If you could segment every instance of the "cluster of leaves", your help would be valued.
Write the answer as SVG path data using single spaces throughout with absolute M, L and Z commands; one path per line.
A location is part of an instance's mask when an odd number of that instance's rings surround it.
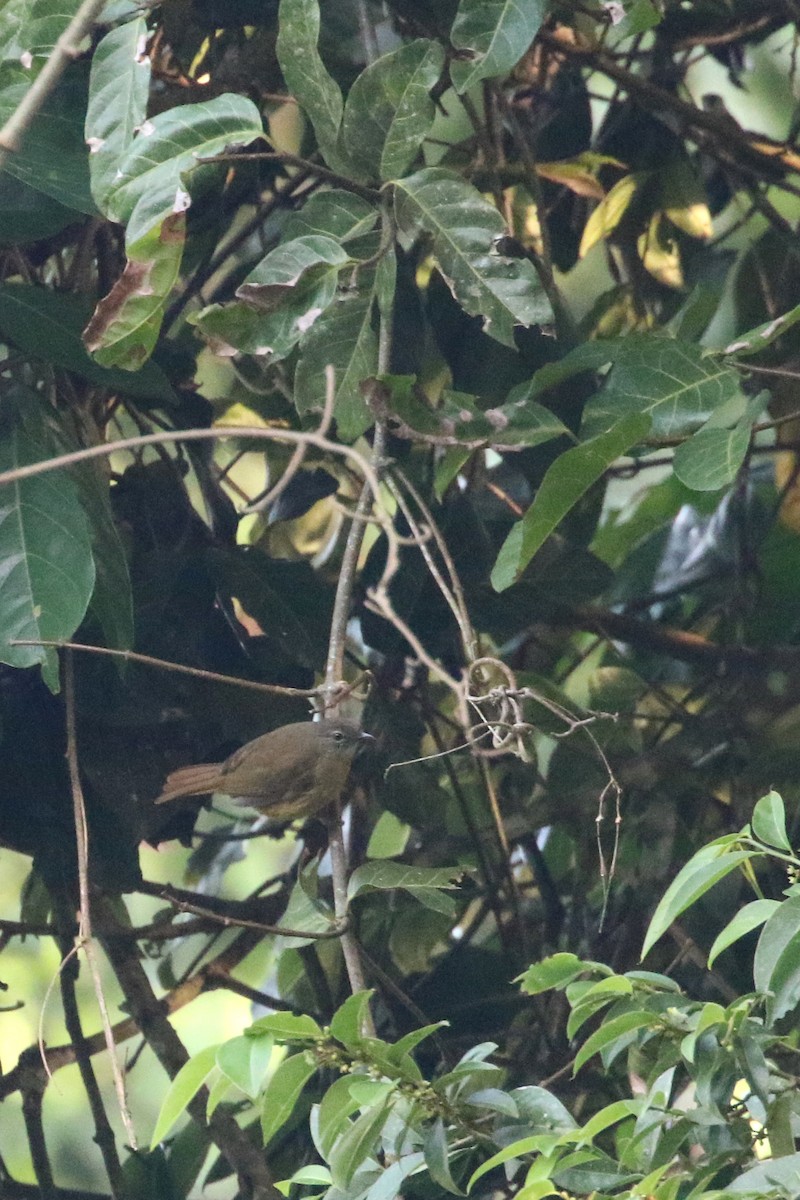
M 204 1049 L 187 1063 L 171 1086 L 152 1137 L 155 1146 L 168 1132 L 202 1084 L 210 1080 L 209 1113 L 226 1097 L 245 1096 L 258 1112 L 265 1147 L 314 1100 L 309 1117 L 311 1139 L 322 1164 L 301 1166 L 280 1188 L 287 1194 L 292 1183 L 325 1188 L 313 1194 L 339 1200 L 375 1200 L 396 1195 L 403 1183 L 426 1170 L 432 1182 L 450 1194 L 494 1194 L 500 1169 L 525 1200 L 568 1194 L 673 1199 L 686 1195 L 716 1200 L 727 1194 L 791 1200 L 800 1158 L 793 1148 L 800 1115 L 794 1067 L 797 1050 L 793 1037 L 781 1035 L 779 1021 L 800 1005 L 800 938 L 797 921 L 800 885 L 790 882 L 782 900 L 757 899 L 745 905 L 717 936 L 709 961 L 762 924 L 754 961 L 755 991 L 727 1004 L 692 999 L 667 975 L 635 969 L 618 975 L 609 967 L 562 951 L 531 966 L 520 979 L 522 992 L 532 997 L 555 988 L 565 993 L 570 1008 L 565 1034 L 578 1048 L 571 1065 L 575 1075 L 596 1057 L 625 1093 L 635 1079 L 635 1092 L 601 1107 L 578 1123 L 551 1090 L 535 1085 L 507 1087 L 507 1069 L 486 1060 L 499 1050 L 494 1042 L 474 1046 L 452 1067 L 426 1079 L 411 1053 L 443 1026 L 439 1023 L 416 1029 L 393 1043 L 364 1034 L 370 991 L 350 995 L 324 1028 L 308 1015 L 277 1014 L 258 1019 L 239 1037 Z M 645 941 L 645 953 L 675 920 L 731 871 L 744 870 L 757 889 L 753 865 L 772 856 L 796 879 L 800 861 L 789 845 L 782 798 L 772 792 L 757 803 L 751 826 L 703 847 L 680 872 L 658 906 Z M 748 1165 L 758 1152 L 765 1162 Z M 288 1052 L 275 1058 L 276 1044 Z
M 219 948 L 168 912 L 115 934 L 106 949 L 129 1010 L 176 1079 L 155 1140 L 187 1104 L 207 1116 L 228 1171 L 248 1174 L 225 1116 L 245 1097 L 259 1108 L 272 1173 L 355 1198 L 469 1188 L 680 1197 L 733 1187 L 789 1189 L 794 1113 L 778 1023 L 795 1007 L 794 894 L 775 900 L 798 830 L 773 796 L 756 809 L 750 834 L 735 833 L 773 782 L 799 812 L 796 660 L 800 635 L 800 564 L 796 516 L 799 158 L 793 143 L 793 0 L 626 0 L 622 3 L 371 0 L 168 0 L 151 8 L 110 0 L 12 154 L 0 149 L 0 709 L 4 779 L 0 839 L 34 861 L 21 922 L 71 945 L 75 904 L 75 839 L 56 642 L 141 655 L 120 672 L 103 657 L 75 656 L 77 743 L 87 805 L 94 895 L 144 892 L 138 844 L 192 838 L 195 815 L 152 806 L 165 773 L 181 763 L 220 757 L 263 730 L 302 716 L 330 658 L 331 622 L 350 618 L 348 684 L 366 667 L 373 678 L 363 714 L 392 770 L 358 778 L 347 870 L 348 931 L 363 949 L 378 1034 L 363 1032 L 367 992 L 349 996 L 330 877 L 317 860 L 292 868 L 259 903 L 212 900 L 229 866 L 260 855 L 223 816 L 189 861 L 198 890 L 171 900 L 242 930 Z M 259 998 L 306 1014 L 263 1018 L 245 1035 L 190 1060 L 156 1021 L 155 977 L 130 979 L 144 945 L 172 1004 L 234 980 L 261 923 L 278 927 Z M 0 121 L 12 118 L 83 4 L 61 0 L 8 0 L 0 5 Z M 187 1154 L 185 1134 L 147 1159 L 186 1195 L 208 1148 L 199 1133 Z M 342 512 L 378 474 L 359 562 L 345 548 Z M 564 1070 L 572 1038 L 593 1022 L 562 1100 L 537 1082 Z M 695 956 L 672 967 L 661 934 L 711 950 L 713 973 Z M 661 974 L 631 971 L 657 898 L 687 858 L 656 912 L 647 948 Z M 709 949 L 707 889 L 721 880 L 716 911 L 732 922 Z M 625 797 L 614 835 L 603 821 L 610 771 Z M 756 872 L 764 894 L 738 911 L 741 879 Z M 765 1129 L 778 1174 L 752 1163 Z M 32 1134 L 33 1169 L 46 1190 L 49 1169 Z M 155 671 L 153 659 L 228 679 Z M 509 982 L 534 959 L 521 995 Z

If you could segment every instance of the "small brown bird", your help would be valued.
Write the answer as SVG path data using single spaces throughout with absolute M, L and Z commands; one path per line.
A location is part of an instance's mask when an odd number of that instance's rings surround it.
M 160 804 L 181 797 L 220 792 L 279 821 L 312 816 L 339 800 L 345 787 L 354 755 L 359 747 L 372 738 L 353 722 L 345 720 L 326 720 L 319 722 L 297 722 L 280 727 L 247 743 L 223 762 L 184 767 L 170 773 L 156 802 Z

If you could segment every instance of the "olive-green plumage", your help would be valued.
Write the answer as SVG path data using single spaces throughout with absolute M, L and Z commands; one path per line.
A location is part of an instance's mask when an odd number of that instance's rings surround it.
M 279 821 L 315 815 L 341 798 L 355 752 L 370 735 L 363 733 L 355 723 L 344 720 L 327 720 L 319 722 L 299 722 L 280 727 L 244 745 L 222 763 L 202 764 L 181 768 L 169 774 L 156 804 L 182 797 L 220 792 Z

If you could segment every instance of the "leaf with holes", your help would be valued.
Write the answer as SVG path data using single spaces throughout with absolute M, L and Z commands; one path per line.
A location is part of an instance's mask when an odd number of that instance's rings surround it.
M 395 211 L 400 242 L 407 250 L 421 235 L 428 235 L 437 264 L 454 297 L 467 313 L 481 318 L 485 332 L 505 345 L 514 347 L 513 332 L 516 324 L 527 326 L 552 319 L 552 314 L 533 267 L 526 259 L 507 257 L 496 246 L 506 233 L 505 221 L 495 207 L 487 202 L 475 188 L 458 176 L 443 168 L 427 168 L 397 182 L 395 189 Z

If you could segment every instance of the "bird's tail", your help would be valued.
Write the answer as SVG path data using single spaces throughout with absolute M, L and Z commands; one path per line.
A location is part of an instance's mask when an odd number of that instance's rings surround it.
M 209 794 L 220 789 L 222 782 L 221 770 L 222 764 L 212 763 L 183 767 L 169 774 L 164 783 L 162 791 L 155 803 L 161 804 L 180 797 Z

